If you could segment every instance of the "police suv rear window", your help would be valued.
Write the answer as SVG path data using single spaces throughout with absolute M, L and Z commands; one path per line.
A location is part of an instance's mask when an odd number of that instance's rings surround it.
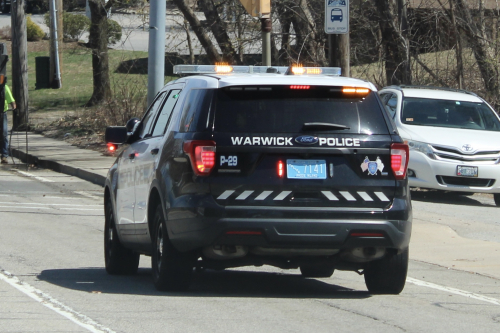
M 341 87 L 317 86 L 235 86 L 218 89 L 215 98 L 215 108 L 214 131 L 219 132 L 281 133 L 288 132 L 299 133 L 305 131 L 304 123 L 325 123 L 343 125 L 345 129 L 335 129 L 335 132 L 348 134 L 388 134 L 389 130 L 385 122 L 380 105 L 374 91 L 360 98 L 356 96 L 351 97 L 341 93 Z M 330 133 L 331 129 L 319 128 L 315 132 L 326 131 Z

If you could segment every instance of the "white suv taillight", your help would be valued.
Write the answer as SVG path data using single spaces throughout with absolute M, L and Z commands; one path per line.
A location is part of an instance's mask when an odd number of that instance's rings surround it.
M 215 165 L 216 145 L 215 141 L 205 140 L 194 140 L 184 142 L 183 147 L 184 152 L 189 156 L 193 169 L 196 174 L 200 176 L 205 176 L 209 175 Z
M 409 147 L 407 144 L 397 143 L 392 143 L 391 146 L 391 167 L 397 180 L 405 179 L 408 165 L 409 153 Z

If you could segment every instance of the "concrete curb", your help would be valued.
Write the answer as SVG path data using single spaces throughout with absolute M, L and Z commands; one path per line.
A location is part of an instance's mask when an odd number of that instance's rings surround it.
M 50 169 L 67 175 L 74 176 L 101 186 L 104 187 L 106 177 L 86 170 L 74 167 L 51 160 L 45 160 L 31 154 L 27 154 L 23 151 L 15 148 L 11 148 L 11 152 L 12 156 L 20 160 L 25 163 L 30 163 L 35 165 L 46 169 Z

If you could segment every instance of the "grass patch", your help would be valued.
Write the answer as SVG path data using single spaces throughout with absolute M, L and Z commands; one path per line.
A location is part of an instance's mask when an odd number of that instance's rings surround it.
M 36 74 L 35 57 L 49 56 L 49 51 L 28 52 L 28 89 L 30 109 L 34 111 L 54 110 L 75 110 L 84 105 L 92 96 L 93 86 L 92 61 L 91 50 L 75 43 L 73 47 L 67 47 L 62 50 L 62 73 L 61 77 L 62 83 L 62 89 L 36 89 Z M 144 94 L 147 95 L 147 75 L 115 73 L 116 69 L 122 61 L 140 58 L 147 57 L 147 52 L 114 50 L 110 49 L 108 52 L 109 59 L 110 79 L 113 92 L 118 84 L 121 86 L 125 83 L 136 86 L 143 87 Z M 7 72 L 11 74 L 11 63 L 9 60 Z

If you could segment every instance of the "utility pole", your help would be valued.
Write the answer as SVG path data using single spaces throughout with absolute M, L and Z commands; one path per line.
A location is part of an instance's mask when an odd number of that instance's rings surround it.
M 58 89 L 62 87 L 61 76 L 61 59 L 62 59 L 60 47 L 63 41 L 62 20 L 62 14 L 63 10 L 62 5 L 62 0 L 49 0 L 50 26 L 50 87 Z
M 328 34 L 329 62 L 329 67 L 341 67 L 341 75 L 346 77 L 350 77 L 350 39 L 349 34 Z
M 16 101 L 17 111 L 14 115 L 13 120 L 13 127 L 15 130 L 26 129 L 28 125 L 28 77 L 27 54 L 27 40 L 26 19 L 24 7 L 26 0 L 13 0 L 11 3 L 11 24 L 12 46 L 12 90 L 13 96 Z
M 148 56 L 148 85 L 147 102 L 150 106 L 156 95 L 164 85 L 165 79 L 165 45 L 166 5 L 166 0 L 150 0 L 150 18 Z

